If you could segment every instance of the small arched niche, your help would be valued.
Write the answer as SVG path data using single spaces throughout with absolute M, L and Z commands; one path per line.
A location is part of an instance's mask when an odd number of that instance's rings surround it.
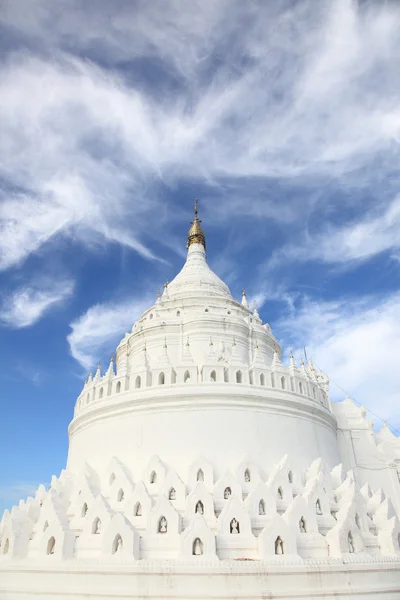
M 271 375 L 271 385 L 274 389 L 275 387 L 275 375 L 273 372 Z
M 239 534 L 240 532 L 240 527 L 239 522 L 235 519 L 237 518 L 233 518 L 230 523 L 230 533 L 233 534 Z
M 190 382 L 190 373 L 187 369 L 184 374 L 184 383 L 189 382 Z
M 228 383 L 229 381 L 229 373 L 228 369 L 225 368 L 224 371 L 224 382 Z
M 141 388 L 141 378 L 139 375 L 136 377 L 135 384 L 135 388 L 137 389 Z
M 262 499 L 260 499 L 259 504 L 259 515 L 264 516 L 265 516 L 265 501 Z
M 116 478 L 115 474 L 113 471 L 110 476 L 109 484 L 112 485 Z
M 284 553 L 284 544 L 282 538 L 279 536 L 278 536 L 275 541 L 275 554 L 278 555 L 283 555 Z
M 361 525 L 360 518 L 357 512 L 355 515 L 355 520 L 356 526 L 359 528 L 357 529 L 361 529 Z
M 351 531 L 349 531 L 348 534 L 348 549 L 349 553 L 355 553 L 355 550 L 353 537 Z
M 293 482 L 293 474 L 291 470 L 288 473 L 288 481 L 291 485 Z
M 93 522 L 92 527 L 92 534 L 96 535 L 100 534 L 101 530 L 101 521 L 99 517 L 96 517 Z
M 279 487 L 277 491 L 277 496 L 278 500 L 284 499 L 283 498 L 283 491 L 282 487 Z
M 306 522 L 303 516 L 302 516 L 299 521 L 299 529 L 300 533 L 307 533 L 307 529 Z
M 204 481 L 204 473 L 202 469 L 200 468 L 197 473 L 196 480 L 199 481 Z
M 163 534 L 167 533 L 168 529 L 168 525 L 167 520 L 165 517 L 166 516 L 161 516 L 158 523 L 158 533 Z
M 157 473 L 153 470 L 150 475 L 150 476 L 149 480 L 151 484 L 153 484 L 157 482 Z
M 260 384 L 261 386 L 265 386 L 265 376 L 263 372 L 260 376 Z
M 214 369 L 212 372 L 211 370 L 210 378 L 211 382 L 216 382 L 216 372 Z
M 304 391 L 303 393 L 303 386 L 302 382 L 299 382 L 299 393 L 303 395 Z
M 9 538 L 6 538 L 5 543 L 4 541 L 3 552 L 4 555 L 8 553 L 10 545 Z
M 116 393 L 120 393 L 121 391 L 121 381 L 118 381 L 118 382 L 116 386 Z
M 168 496 L 169 500 L 176 500 L 176 492 L 175 488 L 171 487 L 170 491 L 169 489 L 169 494 Z
M 242 373 L 239 369 L 236 373 L 236 382 L 238 383 L 242 383 Z
M 162 371 L 159 375 L 158 380 L 159 385 L 164 385 L 165 383 L 165 376 L 163 372 Z
M 202 501 L 200 500 L 198 500 L 195 506 L 195 513 L 202 514 L 203 516 L 204 512 L 204 505 Z
M 229 486 L 225 488 L 224 493 L 224 499 L 229 499 L 229 496 L 230 498 L 232 491 L 231 493 L 231 489 Z
M 316 510 L 316 514 L 318 515 L 322 515 L 323 514 L 322 511 L 321 504 L 319 499 L 317 499 L 315 506 Z
M 196 556 L 203 555 L 203 543 L 200 538 L 196 538 L 193 542 L 192 549 L 192 555 Z
M 55 547 L 56 541 L 55 543 L 55 539 L 53 536 L 48 540 L 47 547 L 47 555 L 53 555 L 55 552 Z
M 138 517 L 142 516 L 142 507 L 140 502 L 138 502 L 135 504 L 134 511 L 134 516 Z
M 86 502 L 85 502 L 82 507 L 81 514 L 82 517 L 85 517 L 87 513 L 88 509 L 88 506 Z
M 251 474 L 249 469 L 247 468 L 246 467 L 244 474 L 244 479 L 245 483 L 250 483 L 251 481 Z
M 102 399 L 103 398 L 104 390 L 102 386 L 99 391 L 99 399 Z
M 125 496 L 124 495 L 124 491 L 121 487 L 121 489 L 119 489 L 117 496 L 117 500 L 118 502 L 122 502 L 123 501 Z
M 117 534 L 114 539 L 112 546 L 112 554 L 115 554 L 121 552 L 123 548 L 123 541 L 121 535 Z
M 283 375 L 281 378 L 281 388 L 284 390 L 286 387 L 286 383 L 285 378 Z

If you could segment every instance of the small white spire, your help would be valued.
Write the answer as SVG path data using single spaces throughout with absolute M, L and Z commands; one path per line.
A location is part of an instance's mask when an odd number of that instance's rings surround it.
M 242 299 L 241 304 L 247 308 L 249 308 L 249 304 L 248 303 L 245 289 L 243 289 L 242 292 Z
M 111 356 L 109 366 L 106 374 L 109 376 L 114 376 L 114 360 L 113 356 Z
M 100 362 L 97 367 L 94 379 L 94 381 L 98 381 L 101 377 L 101 367 Z
M 88 376 L 87 383 L 91 383 L 93 380 L 93 375 L 91 370 Z
M 274 353 L 272 363 L 272 367 L 275 367 L 282 364 L 281 361 L 276 345 L 274 345 Z
M 162 297 L 162 301 L 170 299 L 169 298 L 168 285 L 168 281 L 167 280 L 164 284 L 164 287 Z

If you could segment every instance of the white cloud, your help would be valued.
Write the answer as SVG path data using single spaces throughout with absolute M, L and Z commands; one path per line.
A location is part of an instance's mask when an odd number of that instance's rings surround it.
M 383 211 L 381 207 L 375 207 L 373 212 L 366 212 L 363 217 L 351 224 L 345 224 L 336 228 L 326 225 L 314 235 L 306 235 L 302 242 L 288 245 L 276 251 L 268 264 L 269 269 L 275 268 L 284 262 L 306 261 L 313 260 L 331 263 L 341 263 L 350 268 L 355 262 L 367 259 L 385 251 L 390 251 L 392 259 L 397 260 L 398 252 L 400 248 L 400 195 L 397 195 Z
M 146 297 L 127 299 L 120 303 L 99 304 L 91 307 L 82 315 L 69 325 L 73 331 L 67 336 L 72 356 L 86 369 L 93 368 L 96 363 L 107 351 L 110 356 L 114 351 L 116 344 L 124 333 L 130 331 L 136 319 L 154 302 L 154 298 Z
M 289 317 L 276 323 L 275 330 L 288 347 L 292 346 L 299 361 L 303 353 L 303 346 L 306 346 L 308 358 L 312 357 L 317 365 L 331 378 L 331 392 L 334 398 L 343 398 L 345 394 L 334 384 L 336 383 L 353 398 L 400 430 L 400 422 L 398 410 L 400 383 L 399 372 L 397 363 L 400 352 L 400 294 L 396 294 L 389 298 L 369 297 L 362 300 L 344 299 L 334 302 L 316 302 L 304 298 L 299 308 L 294 310 Z
M 5 298 L 0 308 L 0 323 L 7 326 L 15 328 L 22 328 L 30 326 L 37 322 L 43 315 L 56 305 L 62 302 L 72 295 L 74 290 L 74 282 L 67 280 L 51 280 L 42 278 L 34 284 L 17 289 L 14 293 Z
M 163 213 L 163 198 L 157 194 L 157 183 L 174 186 L 179 179 L 200 180 L 219 187 L 228 179 L 232 188 L 241 178 L 292 178 L 341 177 L 364 165 L 370 165 L 374 155 L 385 152 L 384 169 L 389 169 L 396 157 L 389 144 L 400 135 L 400 75 L 395 61 L 400 51 L 400 11 L 395 3 L 358 8 L 351 0 L 334 0 L 317 9 L 315 2 L 291 3 L 196 2 L 140 3 L 121 2 L 115 10 L 108 4 L 74 2 L 61 11 L 49 0 L 35 0 L 27 10 L 24 1 L 9 2 L 2 14 L 3 23 L 30 39 L 30 48 L 41 47 L 36 56 L 24 49 L 10 54 L 0 71 L 1 175 L 7 184 L 0 214 L 0 269 L 19 263 L 57 234 L 77 238 L 91 247 L 105 239 L 128 245 L 147 258 L 152 258 L 151 243 L 177 218 L 186 218 L 173 211 Z M 242 217 L 244 212 L 276 219 L 295 220 L 313 207 L 309 200 L 269 204 L 266 192 L 253 193 L 251 202 L 231 201 L 231 214 Z M 152 60 L 146 72 L 160 68 L 164 77 L 155 78 L 151 87 L 142 78 L 144 60 Z M 119 64 L 131 65 L 131 72 L 118 71 Z M 97 56 L 101 59 L 104 68 L 93 64 Z

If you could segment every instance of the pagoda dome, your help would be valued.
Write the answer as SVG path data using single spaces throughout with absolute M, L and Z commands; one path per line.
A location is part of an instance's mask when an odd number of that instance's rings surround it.
M 184 298 L 204 296 L 211 297 L 219 297 L 232 299 L 231 293 L 227 285 L 211 270 L 206 261 L 205 248 L 201 243 L 194 243 L 189 246 L 187 259 L 182 269 L 168 286 L 168 294 L 170 298 Z

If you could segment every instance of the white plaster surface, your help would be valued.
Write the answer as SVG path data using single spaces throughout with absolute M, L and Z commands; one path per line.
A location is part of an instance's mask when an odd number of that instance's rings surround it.
M 155 304 L 145 312 L 119 344 L 114 362 L 103 375 L 100 368 L 86 382 L 77 400 L 69 432 L 70 442 L 66 469 L 57 477 L 53 476 L 50 490 L 40 486 L 35 496 L 5 512 L 0 524 L 0 599 L 89 598 L 284 598 L 399 599 L 400 593 L 400 441 L 385 427 L 376 435 L 364 412 L 349 400 L 332 404 L 329 398 L 329 378 L 311 365 L 282 364 L 280 347 L 267 324 L 263 324 L 255 308 L 250 309 L 244 294 L 241 304 L 233 299 L 227 286 L 209 269 L 202 244 L 190 244 L 186 264 Z

